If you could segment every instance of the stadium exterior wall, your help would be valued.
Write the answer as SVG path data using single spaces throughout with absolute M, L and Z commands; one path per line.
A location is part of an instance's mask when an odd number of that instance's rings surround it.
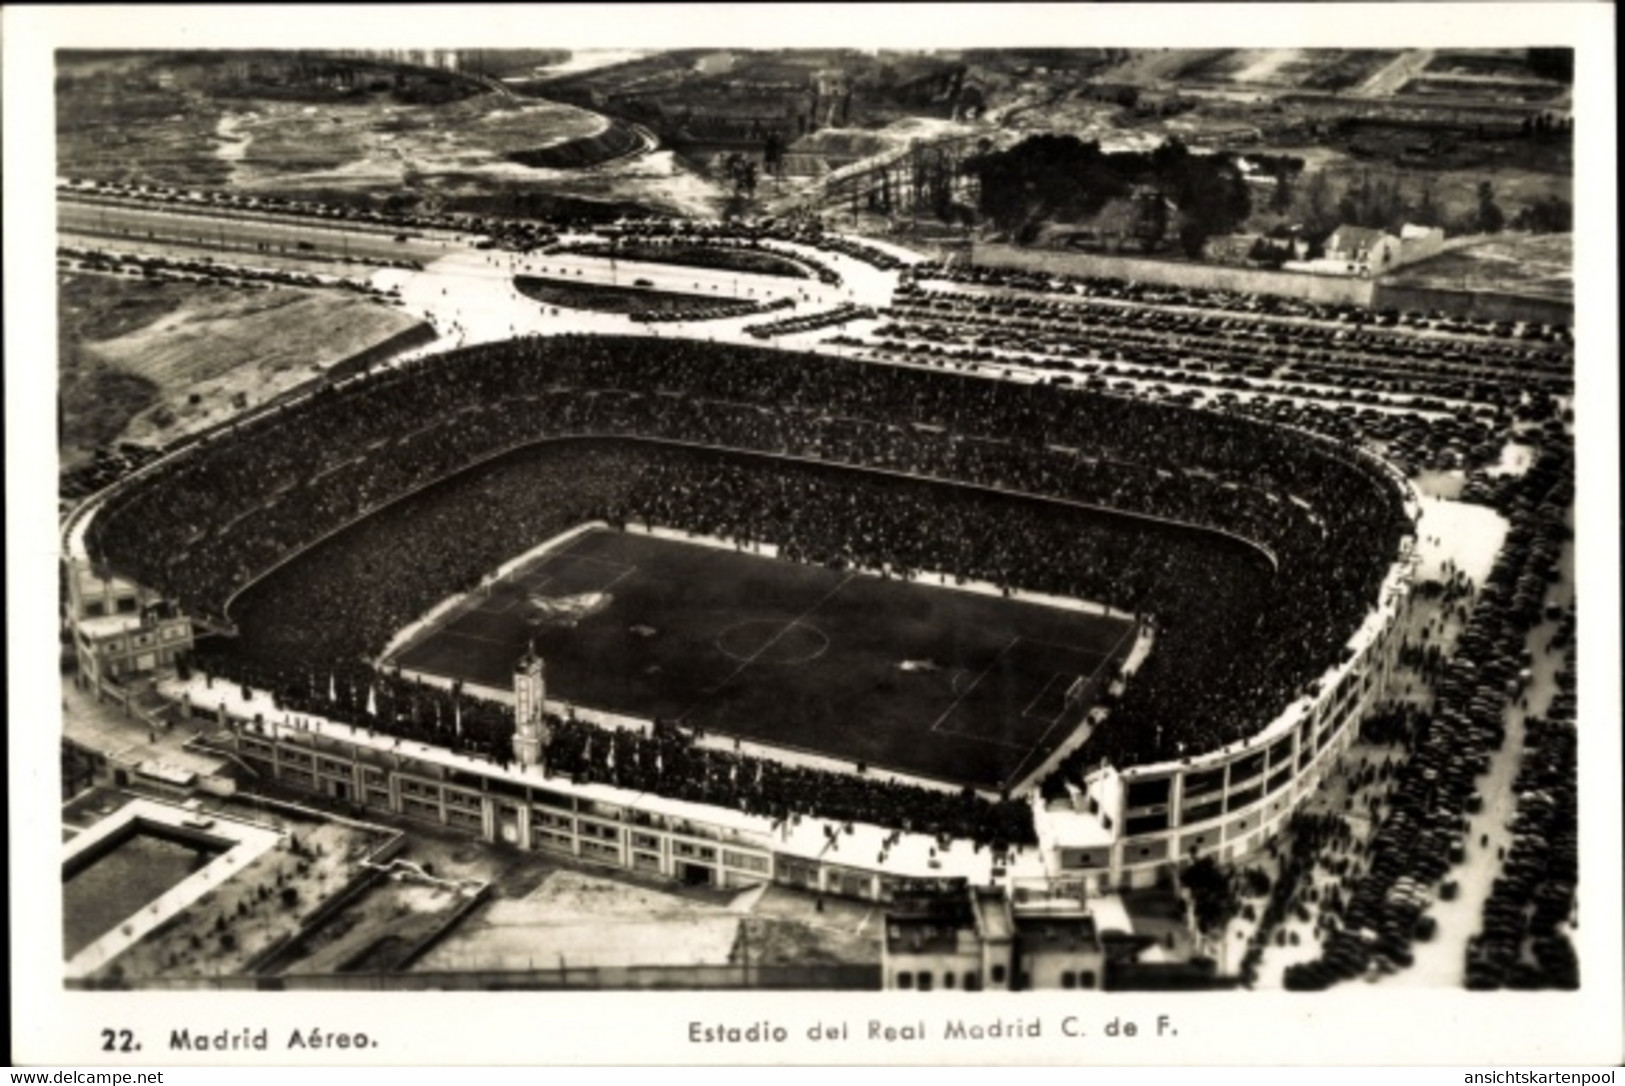
M 1106 765 L 1089 775 L 1072 809 L 1034 811 L 1040 845 L 1053 879 L 1082 881 L 1091 891 L 1150 886 L 1169 868 L 1208 854 L 1229 861 L 1260 848 L 1307 802 L 1357 738 L 1360 721 L 1386 697 L 1402 638 L 1403 618 L 1409 606 L 1412 563 L 1408 550 L 1389 569 L 1379 603 L 1352 639 L 1350 659 L 1325 673 L 1310 696 L 1299 699 L 1256 735 L 1209 754 L 1121 770 Z
M 226 710 L 195 709 L 230 728 L 229 751 L 264 781 L 352 808 L 357 815 L 387 813 L 529 851 L 675 881 L 736 889 L 774 881 L 809 892 L 878 901 L 891 900 L 896 894 L 940 887 L 943 878 L 926 870 L 918 873 L 869 867 L 854 856 L 837 855 L 814 829 L 820 819 L 800 826 L 724 809 L 488 764 L 438 748 L 391 746 L 393 741 L 335 724 L 318 731 L 290 729 Z

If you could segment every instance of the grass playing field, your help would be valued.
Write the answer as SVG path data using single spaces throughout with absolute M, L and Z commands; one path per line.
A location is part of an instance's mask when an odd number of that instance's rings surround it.
M 674 720 L 715 733 L 982 788 L 1003 788 L 1033 770 L 1085 713 L 1087 701 L 1067 705 L 1066 692 L 1075 680 L 1104 674 L 1107 660 L 1128 649 L 1130 621 L 961 591 L 927 582 L 904 582 L 646 536 L 602 530 L 587 533 L 522 572 L 500 582 L 394 657 L 402 668 L 505 689 L 512 684 L 512 667 L 531 638 L 545 659 L 548 698 L 626 715 Z

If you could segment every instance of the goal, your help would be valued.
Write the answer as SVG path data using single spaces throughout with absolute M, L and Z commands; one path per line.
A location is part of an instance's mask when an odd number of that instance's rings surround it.
M 1087 692 L 1088 683 L 1087 676 L 1077 676 L 1067 688 L 1064 701 L 1067 708 L 1072 708 L 1082 703 Z

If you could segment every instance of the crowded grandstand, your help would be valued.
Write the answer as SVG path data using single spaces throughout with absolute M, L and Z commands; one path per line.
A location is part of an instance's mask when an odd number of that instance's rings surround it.
M 565 336 L 468 348 L 335 388 L 219 435 L 116 492 L 91 523 L 87 542 L 94 559 L 179 601 L 192 615 L 240 628 L 222 647 L 200 647 L 196 664 L 213 676 L 271 691 L 290 709 L 432 738 L 430 719 L 464 718 L 462 740 L 502 759 L 512 729 L 499 708 L 374 674 L 370 664 L 395 631 L 449 593 L 470 589 L 503 559 L 580 521 L 650 522 L 742 541 L 771 541 L 792 561 L 897 571 L 940 570 L 1006 587 L 1101 601 L 1156 623 L 1158 649 L 1120 693 L 1107 719 L 1058 771 L 1066 778 L 1103 759 L 1122 767 L 1205 751 L 1249 735 L 1340 659 L 1408 528 L 1398 488 L 1354 449 L 1288 429 L 1217 414 L 954 374 L 694 342 Z M 411 514 L 372 520 L 313 553 L 272 592 L 232 599 L 271 567 L 409 494 Z M 580 729 L 560 732 L 552 761 L 594 772 L 571 744 L 587 740 Z M 387 703 L 423 702 L 409 714 L 370 712 L 358 700 L 378 682 Z M 816 808 L 835 799 L 830 790 L 789 788 L 785 794 Z M 978 816 L 931 826 L 983 838 Z M 422 489 L 489 460 L 462 482 Z M 842 809 L 892 826 L 896 815 Z M 478 532 L 452 530 L 476 515 Z M 871 471 L 832 473 L 831 462 Z M 925 489 L 923 479 L 964 485 Z M 675 774 L 663 786 L 688 792 Z

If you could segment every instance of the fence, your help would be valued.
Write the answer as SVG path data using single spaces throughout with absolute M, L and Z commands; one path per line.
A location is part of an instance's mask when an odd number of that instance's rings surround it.
M 973 248 L 972 261 L 980 265 L 1077 276 L 1115 278 L 1197 289 L 1235 291 L 1299 298 L 1320 304 L 1371 307 L 1374 284 L 1371 280 L 1281 272 L 1248 268 L 1058 250 L 1028 249 L 997 243 L 979 243 Z
M 1511 293 L 1395 285 L 1377 280 L 1287 272 L 1079 252 L 1023 248 L 997 243 L 976 244 L 972 259 L 976 264 L 1066 275 L 1115 278 L 1196 289 L 1236 291 L 1296 298 L 1320 304 L 1358 306 L 1374 310 L 1439 311 L 1461 318 L 1494 321 L 1531 321 L 1549 324 L 1572 325 L 1572 301 Z

